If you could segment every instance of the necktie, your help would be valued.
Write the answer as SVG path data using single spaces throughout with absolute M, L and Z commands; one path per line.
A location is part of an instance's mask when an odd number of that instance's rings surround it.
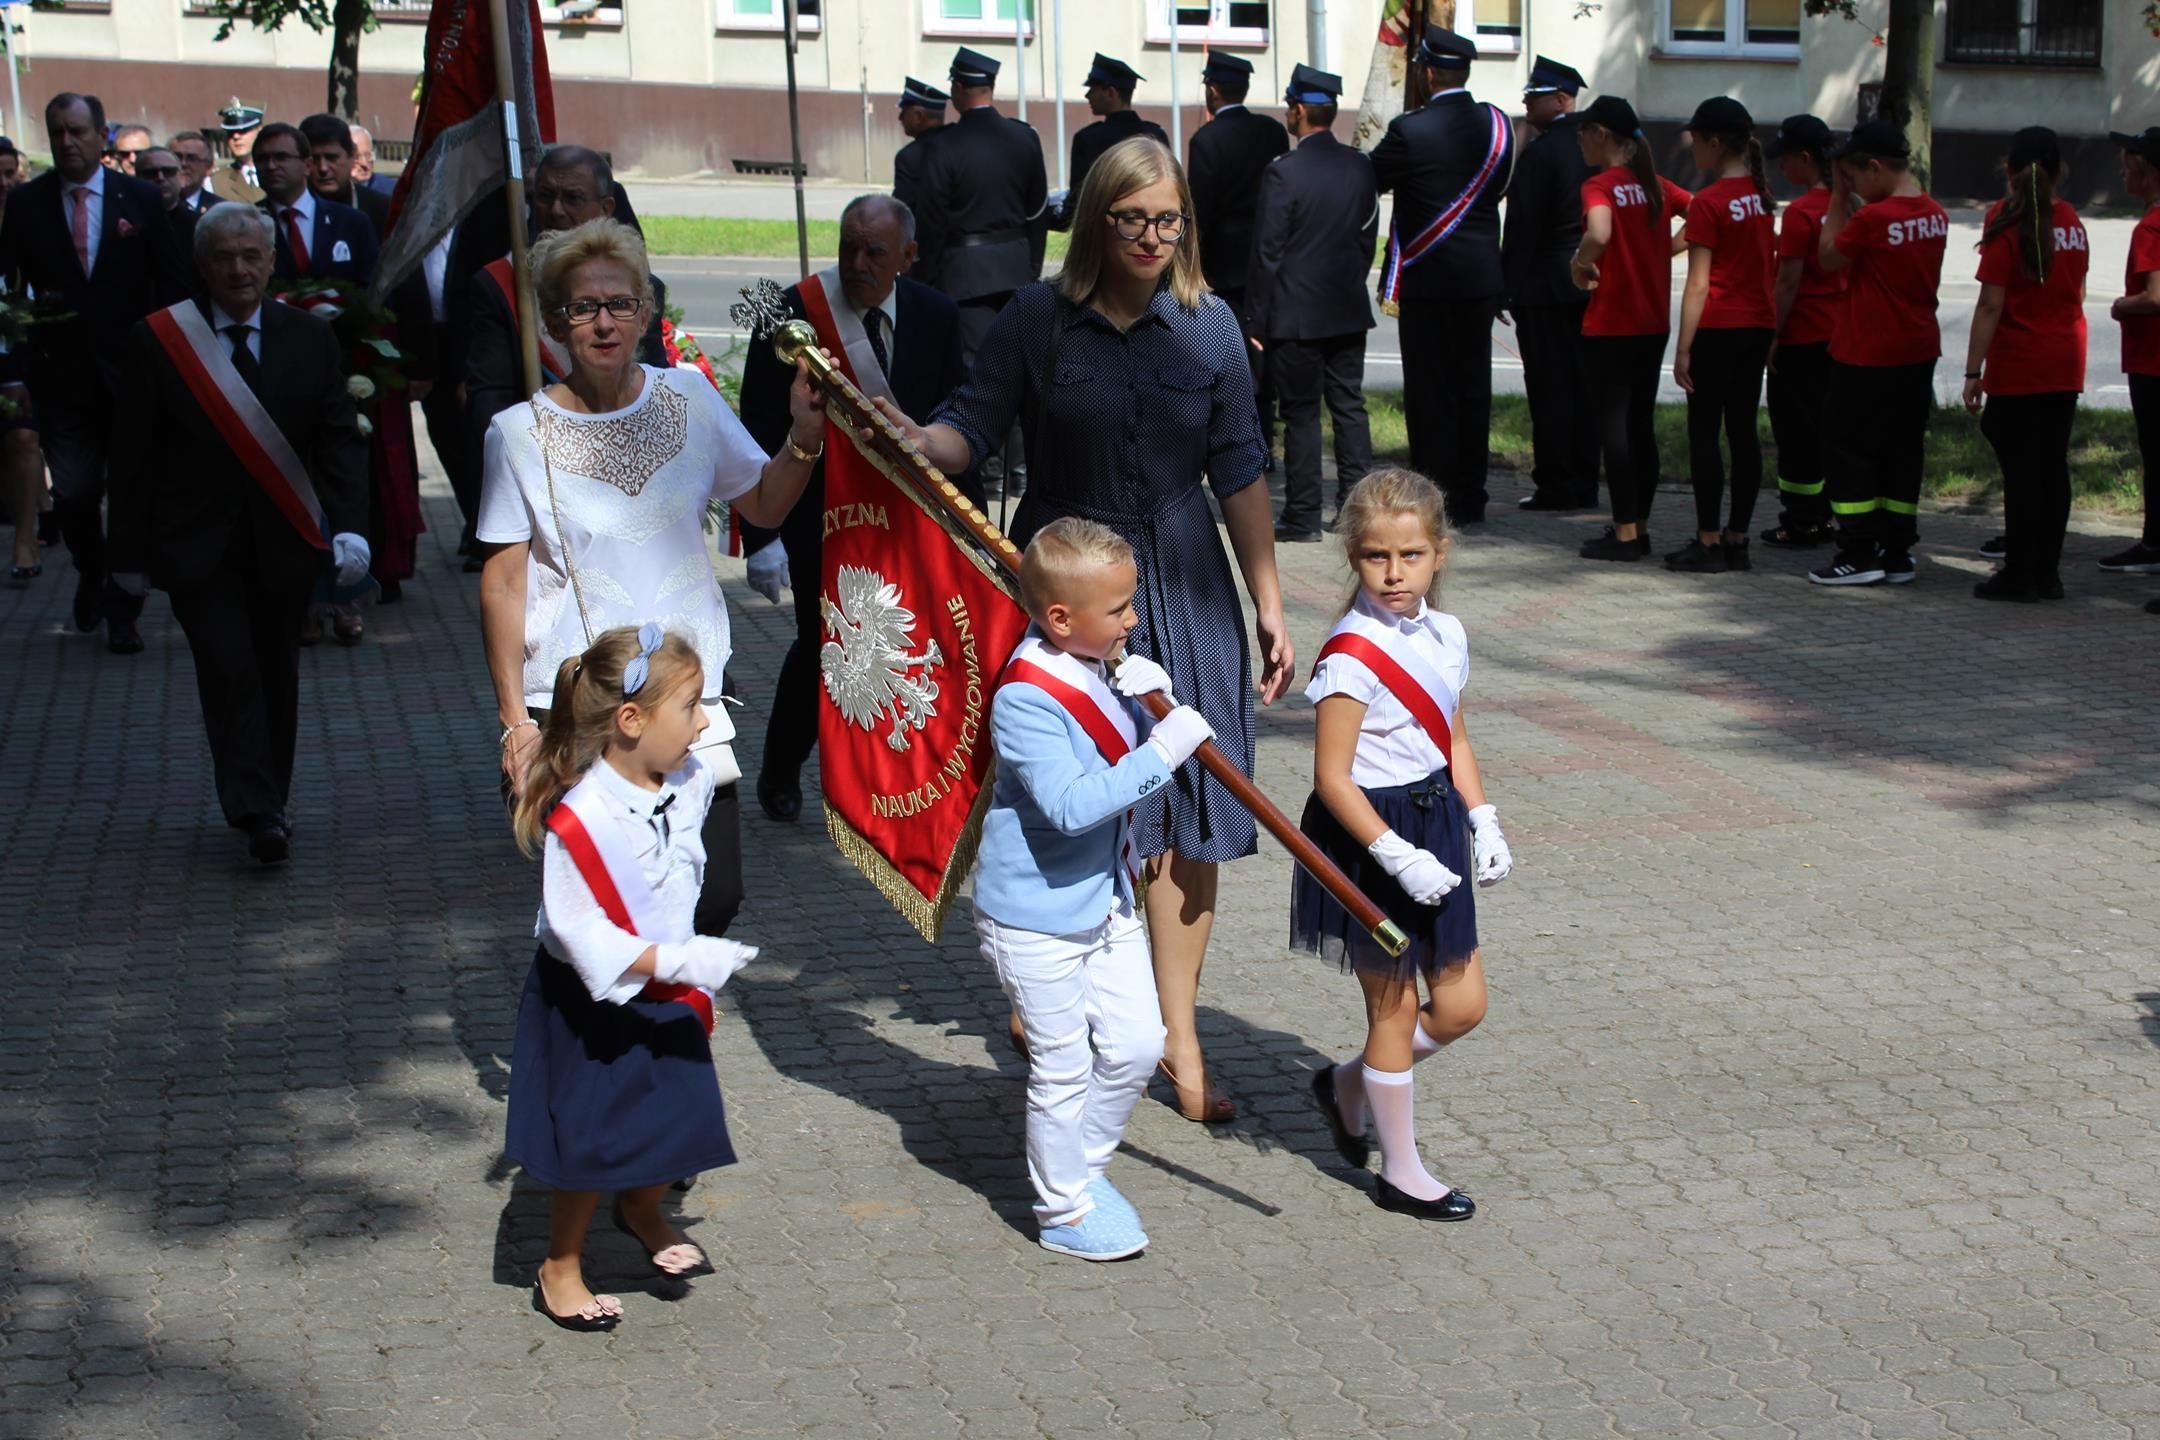
M 675 793 L 671 793 L 656 806 L 649 818 L 664 847 L 671 838 L 671 823 L 668 818 L 667 813 L 677 797 Z
M 288 245 L 293 258 L 296 274 L 305 275 L 310 272 L 311 264 L 309 253 L 302 231 L 297 207 L 286 207 L 283 212 L 286 228 Z
M 222 328 L 229 338 L 234 366 L 252 393 L 259 390 L 259 363 L 248 348 L 249 325 L 234 323 Z
M 71 220 L 71 232 L 74 247 L 85 276 L 89 274 L 91 266 L 89 239 L 90 234 L 89 219 L 90 188 L 84 184 L 72 188 L 74 208 Z
M 891 367 L 884 329 L 889 320 L 881 308 L 873 308 L 865 315 L 867 336 L 874 356 L 880 368 L 890 380 Z

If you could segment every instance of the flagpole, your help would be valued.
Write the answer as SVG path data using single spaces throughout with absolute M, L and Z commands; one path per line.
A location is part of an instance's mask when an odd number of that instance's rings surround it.
M 1056 73 L 1055 83 L 1056 89 L 1055 145 L 1058 168 L 1058 189 L 1063 190 L 1069 189 L 1068 156 L 1066 133 L 1062 14 L 1062 0 L 1052 0 L 1053 47 L 1050 59 Z
M 1026 66 L 1026 29 L 1028 5 L 1021 2 L 1015 6 L 1016 73 L 1018 82 L 1017 119 L 1026 124 L 1028 89 Z
M 511 260 L 521 299 L 516 309 L 520 335 L 521 371 L 526 395 L 537 393 L 542 388 L 535 294 L 528 275 L 529 240 L 526 222 L 526 202 L 507 5 L 507 0 L 488 0 L 496 87 L 504 129 L 505 161 L 505 197 L 511 242 Z
M 798 0 L 783 0 L 785 35 L 786 72 L 793 180 L 798 239 L 800 278 L 807 280 L 810 274 L 802 156 L 801 148 L 796 58 L 798 45 Z
M 1182 154 L 1182 114 L 1179 90 L 1180 27 L 1177 3 L 1173 0 L 1168 6 L 1169 28 L 1170 87 L 1170 105 L 1172 113 L 1171 146 L 1174 156 Z

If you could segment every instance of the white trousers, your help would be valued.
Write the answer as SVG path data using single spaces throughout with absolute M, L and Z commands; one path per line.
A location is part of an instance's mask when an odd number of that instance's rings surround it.
M 1084 1187 L 1102 1175 L 1120 1143 L 1130 1115 L 1163 1052 L 1165 1038 L 1144 926 L 1123 903 L 1103 925 L 1079 934 L 1053 935 L 1002 924 L 978 910 L 975 916 L 980 948 L 1018 1012 L 1030 1051 L 1026 1131 L 1028 1167 L 1039 1200 L 1034 1210 L 1042 1227 L 1075 1223 L 1093 1207 Z

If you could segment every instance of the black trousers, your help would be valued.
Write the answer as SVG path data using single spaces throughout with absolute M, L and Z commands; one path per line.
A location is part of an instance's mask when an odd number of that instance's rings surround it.
M 1789 531 L 1818 527 L 1830 521 L 1825 486 L 1825 430 L 1828 420 L 1826 412 L 1831 366 L 1828 341 L 1799 345 L 1779 345 L 1768 379 L 1767 401 L 1778 458 L 1778 480 L 1781 503 L 1780 524 Z
M 2127 378 L 2143 468 L 2144 522 L 2142 538 L 2147 544 L 2160 545 L 2160 375 L 2129 374 Z
M 1336 499 L 1338 509 L 1348 490 L 1372 468 L 1371 440 L 1362 387 L 1366 334 L 1362 331 L 1321 340 L 1275 340 L 1266 342 L 1284 429 L 1285 500 L 1279 521 L 1285 528 L 1317 530 L 1322 520 L 1321 415 L 1323 399 L 1333 423 L 1333 447 L 1337 470 Z
M 220 805 L 228 825 L 244 828 L 282 816 L 288 801 L 296 747 L 300 629 L 316 579 L 312 570 L 287 564 L 266 566 L 236 542 L 215 572 L 201 584 L 171 591 L 170 603 L 191 650 Z
M 1690 361 L 1691 391 L 1686 402 L 1691 472 L 1699 532 L 1719 531 L 1726 472 L 1720 447 L 1721 431 L 1731 454 L 1731 517 L 1722 528 L 1744 536 L 1752 519 L 1761 483 L 1762 457 L 1757 423 L 1764 371 L 1773 334 L 1769 328 L 1748 329 L 1697 329 Z
M 1667 335 L 1660 332 L 1633 336 L 1584 336 L 1583 344 L 1592 387 L 1594 417 L 1615 524 L 1647 524 L 1661 470 L 1655 426 L 1655 407 Z
M 1589 374 L 1581 329 L 1585 306 L 1577 303 L 1519 308 L 1512 313 L 1521 351 L 1533 438 L 1533 484 L 1538 496 L 1578 506 L 1595 506 L 1598 492 L 1598 435 L 1593 419 Z
M 811 754 L 818 738 L 822 622 L 820 600 L 823 505 L 822 472 L 789 513 L 778 532 L 788 557 L 796 631 L 779 672 L 761 762 L 761 772 L 795 779 Z
M 1924 473 L 1926 434 L 1934 404 L 1933 379 L 1935 360 L 1900 366 L 1860 367 L 1834 362 L 1827 411 L 1833 422 L 1828 433 L 1828 473 L 1826 491 L 1838 528 L 1841 554 L 1899 556 L 1916 543 L 1918 504 Z
M 1405 299 L 1400 302 L 1398 332 L 1403 360 L 1405 417 L 1413 466 L 1438 484 L 1445 495 L 1450 516 L 1458 522 L 1482 521 L 1486 507 L 1491 407 L 1491 330 L 1496 308 L 1491 300 L 1461 301 Z
M 133 620 L 141 614 L 144 599 L 124 593 L 110 578 L 103 510 L 115 423 L 113 415 L 72 405 L 58 407 L 41 399 L 38 403 L 39 438 L 52 475 L 55 518 L 75 569 L 86 579 L 102 585 L 99 606 L 102 617 Z
M 2067 453 L 2079 398 L 2077 391 L 1987 397 L 1980 428 L 1995 452 L 2003 473 L 2007 570 L 2036 581 L 2057 577 L 2072 499 Z
M 461 513 L 463 527 L 461 541 L 468 549 L 473 541 L 481 487 L 481 456 L 472 453 L 468 423 L 463 405 L 459 402 L 457 378 L 452 369 L 451 347 L 446 339 L 438 339 L 438 379 L 421 405 L 428 437 L 442 465 Z
M 1274 444 L 1276 415 L 1280 402 L 1273 366 L 1273 352 L 1253 349 L 1248 343 L 1246 356 L 1251 373 L 1258 421 L 1264 450 L 1272 457 Z M 1256 338 L 1249 320 L 1246 289 L 1235 289 L 1216 292 L 1232 310 L 1247 341 Z

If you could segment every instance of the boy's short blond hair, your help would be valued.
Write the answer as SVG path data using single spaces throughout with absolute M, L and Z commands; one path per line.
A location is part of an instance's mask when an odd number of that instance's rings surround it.
M 1032 618 L 1040 622 L 1051 604 L 1069 600 L 1075 581 L 1116 564 L 1135 565 L 1134 551 L 1127 541 L 1107 526 L 1086 519 L 1068 516 L 1053 520 L 1036 533 L 1028 545 L 1021 562 L 1020 579 L 1022 603 Z

